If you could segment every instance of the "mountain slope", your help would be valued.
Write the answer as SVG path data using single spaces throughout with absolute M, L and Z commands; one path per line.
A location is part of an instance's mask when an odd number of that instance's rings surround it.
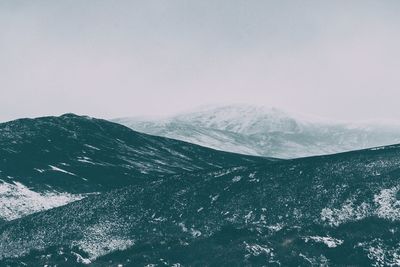
M 321 119 L 305 118 L 291 115 L 280 110 L 261 107 L 242 105 L 225 106 L 208 108 L 175 116 L 161 120 L 133 118 L 125 118 L 113 120 L 141 132 L 182 140 L 221 150 L 252 155 L 285 158 L 293 158 L 342 152 L 391 144 L 400 142 L 400 125 L 370 124 L 355 124 L 327 122 Z
M 138 133 L 124 126 L 103 120 L 67 114 L 60 117 L 47 117 L 35 119 L 23 119 L 0 124 L 0 218 L 10 220 L 37 211 L 63 205 L 69 202 L 81 199 L 92 193 L 97 193 L 127 185 L 136 184 L 144 184 L 156 177 L 194 171 L 214 169 L 245 164 L 268 161 L 264 159 L 222 152 L 175 140 Z
M 132 185 L 97 196 L 91 196 L 65 206 L 38 213 L 7 223 L 0 227 L 0 256 L 3 264 L 60 264 L 66 260 L 81 263 L 93 262 L 93 266 L 105 266 L 121 264 L 125 266 L 142 266 L 155 263 L 159 266 L 230 266 L 234 265 L 245 266 L 340 266 L 352 264 L 358 266 L 395 266 L 399 263 L 400 225 L 400 202 L 399 198 L 400 182 L 400 145 L 380 148 L 327 156 L 307 158 L 217 170 L 173 175 L 156 179 L 146 187 Z

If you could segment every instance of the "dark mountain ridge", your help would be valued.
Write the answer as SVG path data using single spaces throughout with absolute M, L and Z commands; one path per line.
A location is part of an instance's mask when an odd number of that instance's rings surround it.
M 104 120 L 70 114 L 66 114 L 59 117 L 46 117 L 34 119 L 22 119 L 0 124 L 0 193 L 0 219 L 11 220 L 38 211 L 60 206 L 85 197 L 89 194 L 102 192 L 128 185 L 140 185 L 144 186 L 154 178 L 180 173 L 184 173 L 266 162 L 271 162 L 267 159 L 218 151 L 184 142 L 140 133 L 121 125 Z
M 136 183 L 141 179 L 155 175 L 167 175 L 189 171 L 196 171 L 204 169 L 216 169 L 224 167 L 266 161 L 260 158 L 217 151 L 188 143 L 171 139 L 153 136 L 136 132 L 124 126 L 103 120 L 71 114 L 66 114 L 59 117 L 46 117 L 35 119 L 22 119 L 0 124 L 0 173 L 1 179 L 22 182 L 34 188 L 46 184 L 56 188 L 70 191 L 99 190 L 105 184 L 112 187 L 119 185 L 131 184 L 134 178 Z

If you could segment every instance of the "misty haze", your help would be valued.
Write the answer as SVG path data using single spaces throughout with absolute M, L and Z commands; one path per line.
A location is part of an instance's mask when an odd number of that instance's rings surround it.
M 400 110 L 398 106 L 400 78 L 400 2 L 392 0 L 374 1 L 226 1 L 160 1 L 62 0 L 25 1 L 4 0 L 0 4 L 0 266 L 284 266 L 400 266 Z

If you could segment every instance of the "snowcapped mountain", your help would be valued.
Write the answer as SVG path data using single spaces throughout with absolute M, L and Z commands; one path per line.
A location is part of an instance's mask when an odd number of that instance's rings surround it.
M 400 142 L 400 124 L 328 122 L 322 119 L 293 115 L 274 108 L 270 108 L 244 105 L 230 105 L 232 106 L 210 107 L 162 119 L 128 118 L 114 119 L 115 122 L 120 123 L 140 132 L 177 139 L 224 151 L 253 155 L 282 158 L 292 158 L 335 153 L 391 144 Z
M 13 220 L 40 211 L 63 205 L 86 197 L 92 194 L 97 194 L 111 189 L 134 184 L 146 184 L 151 182 L 153 178 L 163 176 L 194 171 L 207 170 L 258 162 L 267 160 L 218 151 L 179 141 L 139 133 L 121 125 L 103 120 L 69 114 L 58 117 L 47 117 L 35 119 L 23 119 L 0 124 L 0 220 Z
M 373 149 L 334 155 L 247 165 L 208 171 L 192 172 L 157 177 L 147 185 L 130 185 L 98 195 L 93 195 L 61 207 L 37 213 L 0 225 L 0 266 L 78 265 L 91 264 L 95 266 L 346 266 L 397 266 L 400 259 L 400 206 L 399 202 L 400 146 L 390 146 Z

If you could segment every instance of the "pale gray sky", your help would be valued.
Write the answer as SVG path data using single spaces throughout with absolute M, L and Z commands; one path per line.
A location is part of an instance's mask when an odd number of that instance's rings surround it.
M 342 0 L 329 1 L 205 0 L 114 1 L 49 0 L 31 1 L 5 0 L 0 2 L 0 121 L 13 119 L 70 112 L 108 118 L 125 116 L 169 114 L 206 104 L 241 102 L 266 105 L 336 119 L 400 118 L 400 1 L 360 1 Z

